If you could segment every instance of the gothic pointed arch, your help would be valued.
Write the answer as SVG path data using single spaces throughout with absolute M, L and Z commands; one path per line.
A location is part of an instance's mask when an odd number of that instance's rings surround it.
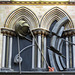
M 16 21 L 17 23 L 19 20 L 23 20 L 27 21 L 27 22 L 30 26 L 30 28 L 31 30 L 39 27 L 38 24 L 39 26 L 39 21 L 37 17 L 34 12 L 33 12 L 29 9 L 26 7 L 21 7 L 17 9 L 12 12 L 8 17 L 5 22 L 4 27 L 10 28 L 14 30 L 15 28 Z
M 49 30 L 49 29 L 51 25 L 55 20 L 59 21 L 61 19 L 66 16 L 67 18 L 68 16 L 69 22 L 65 25 L 65 29 L 69 29 L 74 27 L 73 23 L 70 17 L 65 11 L 58 7 L 55 7 L 46 12 L 41 20 L 40 25 L 40 27 L 45 29 Z

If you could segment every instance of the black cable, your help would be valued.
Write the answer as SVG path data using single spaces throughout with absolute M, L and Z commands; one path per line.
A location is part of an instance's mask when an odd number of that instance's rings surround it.
M 28 38 L 27 37 L 20 34 L 19 33 L 20 36 L 31 42 L 32 42 L 32 40 Z
M 20 47 L 19 36 L 17 37 L 18 43 L 18 48 L 19 60 L 19 71 L 21 75 L 21 67 L 20 56 Z
M 71 45 L 75 45 L 75 44 L 62 38 L 61 37 L 62 40 L 71 44 Z
M 54 34 L 53 34 L 52 33 L 51 31 L 51 35 L 48 36 L 51 38 L 51 36 L 54 35 L 66 42 L 71 43 L 69 44 L 75 45 L 75 43 L 73 43 L 64 39 L 65 38 L 61 38 L 61 37 Z
M 66 58 L 63 54 L 62 56 L 62 52 L 61 54 L 58 50 L 52 49 L 51 48 L 47 46 L 48 50 L 49 49 L 55 53 L 61 56 L 66 59 Z
M 20 55 L 23 51 L 30 47 L 31 47 L 36 45 L 29 45 L 25 47 L 21 50 L 20 51 L 15 57 L 19 55 L 20 52 Z

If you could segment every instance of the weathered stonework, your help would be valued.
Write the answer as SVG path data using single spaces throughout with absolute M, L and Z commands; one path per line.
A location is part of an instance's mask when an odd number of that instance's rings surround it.
M 35 13 L 39 20 L 40 22 L 42 18 L 45 13 L 49 10 L 54 7 L 58 7 L 64 10 L 71 18 L 73 22 L 74 26 L 75 29 L 75 5 L 73 4 L 74 5 L 70 4 L 66 4 L 68 3 L 64 4 L 62 2 L 60 6 L 59 2 L 57 6 L 57 4 L 51 5 L 53 4 L 47 4 L 49 5 L 45 4 L 38 4 L 38 2 L 36 6 L 33 2 L 34 5 L 30 4 L 32 5 L 26 4 L 27 5 L 23 4 L 22 6 L 21 2 L 19 5 L 17 2 L 17 4 L 13 2 L 12 1 L 13 5 L 12 3 L 11 5 L 9 1 L 6 5 L 4 2 L 3 6 L 1 3 L 0 6 L 0 28 L 3 27 L 4 27 L 5 22 L 7 18 L 10 14 L 12 12 L 16 9 L 23 6 L 28 8 Z M 1 53 L 2 49 L 2 35 L 0 32 L 0 66 L 1 64 L 1 55 L 2 51 Z M 22 3 L 23 3 L 23 2 L 22 1 Z

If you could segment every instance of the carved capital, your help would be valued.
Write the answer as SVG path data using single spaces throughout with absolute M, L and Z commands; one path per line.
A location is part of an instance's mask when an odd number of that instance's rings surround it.
M 75 36 L 75 29 L 74 28 L 72 29 L 66 30 L 63 32 L 63 36 Z
M 1 28 L 1 32 L 3 35 L 12 36 L 16 36 L 16 32 L 14 30 L 6 28 Z
M 33 35 L 41 35 L 45 36 L 49 35 L 49 31 L 41 28 L 36 29 L 31 31 L 35 34 Z

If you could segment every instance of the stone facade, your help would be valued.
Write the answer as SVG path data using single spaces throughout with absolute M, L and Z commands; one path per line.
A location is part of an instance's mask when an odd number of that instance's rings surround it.
M 75 5 L 0 5 L 0 28 L 5 26 L 4 25 L 4 24 L 8 16 L 9 16 L 11 12 L 20 7 L 24 6 L 28 8 L 33 11 L 36 15 L 38 18 L 40 22 L 41 20 L 41 19 L 45 13 L 49 10 L 54 7 L 58 7 L 64 10 L 71 18 L 74 24 L 74 29 L 75 27 Z M 2 35 L 0 32 L 0 65 L 1 65 L 1 59 L 2 45 Z M 8 1 L 10 0 L 6 0 Z M 0 0 L 1 1 L 3 0 Z M 0 67 L 1 67 L 1 66 L 0 66 Z

